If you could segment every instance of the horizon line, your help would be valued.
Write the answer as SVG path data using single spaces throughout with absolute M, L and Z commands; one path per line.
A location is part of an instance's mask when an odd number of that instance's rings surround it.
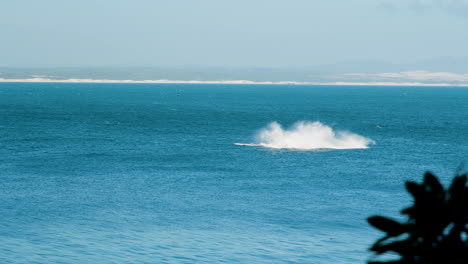
M 468 87 L 468 83 L 455 84 L 445 83 L 434 83 L 412 82 L 310 82 L 288 81 L 261 81 L 239 80 L 207 80 L 203 81 L 197 80 L 169 80 L 165 79 L 151 80 L 123 80 L 101 79 L 83 79 L 79 78 L 61 79 L 39 78 L 22 78 L 20 79 L 0 78 L 0 83 L 117 83 L 140 84 L 227 84 L 260 85 L 307 85 L 340 86 L 428 86 L 445 87 L 443 86 L 452 87 Z

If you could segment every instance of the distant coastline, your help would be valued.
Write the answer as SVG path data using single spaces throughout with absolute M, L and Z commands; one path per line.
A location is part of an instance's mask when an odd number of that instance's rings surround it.
M 345 86 L 441 86 L 464 87 L 468 87 L 468 83 L 457 84 L 443 83 L 433 83 L 411 82 L 309 82 L 287 81 L 261 81 L 239 80 L 213 80 L 209 81 L 191 80 L 168 80 L 164 79 L 156 80 L 123 80 L 101 79 L 77 79 L 79 78 L 63 79 L 37 78 L 23 78 L 19 79 L 9 78 L 0 78 L 0 83 L 125 83 L 160 84 L 241 84 L 248 85 L 246 84 L 257 85 L 321 85 L 338 86 L 336 85 Z

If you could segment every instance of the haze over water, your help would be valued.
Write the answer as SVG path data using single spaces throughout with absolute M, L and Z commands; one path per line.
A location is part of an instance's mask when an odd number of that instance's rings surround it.
M 411 201 L 403 187 L 404 180 L 421 180 L 424 171 L 433 170 L 446 185 L 460 163 L 468 161 L 468 89 L 461 87 L 360 87 L 267 85 L 133 84 L 0 83 L 0 241 L 0 263 L 363 263 L 369 255 L 366 250 L 381 234 L 369 228 L 365 220 L 369 215 L 384 214 L 398 218 L 398 211 Z M 339 147 L 349 139 L 357 140 L 357 147 Z

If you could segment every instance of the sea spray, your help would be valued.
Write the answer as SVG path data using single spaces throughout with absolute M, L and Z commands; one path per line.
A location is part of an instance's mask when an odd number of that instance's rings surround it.
M 300 121 L 296 123 L 288 129 L 283 129 L 279 123 L 273 122 L 258 132 L 256 136 L 256 142 L 247 144 L 241 143 L 234 143 L 237 145 L 258 146 L 276 149 L 316 150 L 319 149 L 362 149 L 367 148 L 371 144 L 375 144 L 375 141 L 357 134 L 345 131 L 334 131 L 331 127 L 319 122 Z

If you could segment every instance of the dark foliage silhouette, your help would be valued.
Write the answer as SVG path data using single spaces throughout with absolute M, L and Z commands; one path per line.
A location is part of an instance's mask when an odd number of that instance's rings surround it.
M 436 177 L 428 171 L 424 176 L 424 180 L 422 184 L 410 181 L 406 182 L 406 189 L 413 196 L 414 202 L 412 206 L 401 211 L 401 213 L 408 216 L 407 222 L 403 223 L 381 216 L 375 216 L 368 218 L 369 224 L 387 234 L 379 240 L 369 249 L 379 255 L 392 252 L 400 255 L 400 259 L 391 261 L 369 261 L 370 264 L 385 263 L 400 264 L 468 264 L 468 196 L 467 173 L 455 177 L 449 189 L 445 190 Z

